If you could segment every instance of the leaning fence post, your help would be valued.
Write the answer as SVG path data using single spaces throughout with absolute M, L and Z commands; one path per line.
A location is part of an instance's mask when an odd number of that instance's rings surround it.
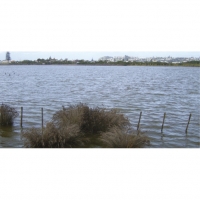
M 185 132 L 187 134 L 188 127 L 190 122 L 191 117 L 191 113 L 190 113 L 187 125 Z
M 20 125 L 22 128 L 23 120 L 23 107 L 21 107 L 21 118 Z
M 137 127 L 137 132 L 139 129 L 140 123 L 142 112 L 140 112 L 140 115 Z
M 42 121 L 42 135 L 43 133 L 43 108 L 41 108 Z
M 163 131 L 165 118 L 166 116 L 166 113 L 164 113 L 162 125 L 161 130 L 161 134 Z

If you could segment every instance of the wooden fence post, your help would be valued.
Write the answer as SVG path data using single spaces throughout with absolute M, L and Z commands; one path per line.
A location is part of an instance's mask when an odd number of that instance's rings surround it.
M 43 133 L 43 108 L 41 108 L 42 121 L 42 135 Z
M 1 116 L 1 119 L 0 124 L 3 123 L 3 103 L 1 106 L 1 114 L 0 112 Z
M 164 113 L 162 125 L 161 130 L 161 134 L 163 131 L 165 118 L 166 116 L 166 113 Z
M 21 107 L 21 118 L 20 125 L 22 128 L 23 122 L 23 107 Z
M 137 127 L 137 132 L 139 130 L 140 122 L 142 114 L 142 112 L 140 112 L 140 115 Z
M 187 125 L 185 132 L 187 134 L 188 127 L 190 122 L 191 117 L 191 113 L 190 113 Z

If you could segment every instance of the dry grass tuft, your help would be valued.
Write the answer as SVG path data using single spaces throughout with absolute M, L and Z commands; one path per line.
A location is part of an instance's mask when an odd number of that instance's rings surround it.
M 149 144 L 149 142 L 148 138 L 140 133 L 141 134 L 137 134 L 137 132 L 128 130 L 122 130 L 116 127 L 114 127 L 108 132 L 103 133 L 100 138 L 100 140 L 105 148 L 139 148 Z
M 66 126 L 62 128 L 58 128 L 51 122 L 46 125 L 46 128 L 43 129 L 43 135 L 40 129 L 37 129 L 33 128 L 26 131 L 22 134 L 22 138 L 24 141 L 24 147 L 37 148 L 68 148 L 85 147 L 85 146 L 88 141 L 84 136 L 84 135 L 80 133 L 79 129 L 76 125 Z
M 65 127 L 66 125 L 70 125 L 75 124 L 79 126 L 80 127 L 85 106 L 84 104 L 79 104 L 77 105 L 70 106 L 67 108 L 66 109 L 63 105 L 63 109 L 56 112 L 53 116 L 52 121 L 55 125 L 57 127 Z
M 130 124 L 128 119 L 124 117 L 124 115 L 118 113 L 117 109 L 107 110 L 104 108 L 100 108 L 98 107 L 94 108 L 84 107 L 84 111 L 83 113 L 82 120 L 80 128 L 82 132 L 83 132 L 86 134 L 98 134 L 100 133 L 109 131 L 112 127 L 118 127 L 119 129 L 123 129 L 129 126 Z
M 42 142 L 42 134 L 41 129 L 32 128 L 30 129 L 29 129 L 24 132 L 23 132 L 21 136 L 24 143 L 24 147 L 35 148 L 41 148 L 43 147 Z
M 14 119 L 18 116 L 18 112 L 14 109 L 16 108 L 13 108 L 7 105 L 3 104 L 0 107 L 0 125 L 3 126 L 8 126 L 13 125 Z
M 68 124 L 68 125 L 75 124 L 79 126 L 81 131 L 82 132 L 86 134 L 96 134 L 107 131 L 111 128 L 115 126 L 119 128 L 125 128 L 125 127 L 130 125 L 129 120 L 126 118 L 115 109 L 109 110 L 104 109 L 106 108 L 98 108 L 100 107 L 93 108 L 89 108 L 87 105 L 83 104 L 79 104 L 77 105 L 68 107 L 68 108 L 63 107 L 63 109 L 55 113 L 52 120 L 54 124 L 58 127 L 62 127 Z

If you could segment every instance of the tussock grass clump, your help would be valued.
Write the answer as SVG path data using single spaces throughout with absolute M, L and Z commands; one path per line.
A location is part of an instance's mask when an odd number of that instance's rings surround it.
M 24 147 L 53 148 L 62 148 L 73 147 L 77 148 L 82 147 L 96 147 L 125 148 L 130 147 L 130 148 L 143 146 L 147 141 L 146 137 L 139 135 L 134 132 L 130 132 L 131 129 L 129 120 L 124 115 L 119 113 L 118 110 L 114 109 L 108 110 L 104 108 L 94 107 L 96 108 L 90 108 L 84 104 L 79 104 L 71 106 L 67 108 L 64 107 L 53 115 L 51 122 L 47 123 L 46 127 L 43 130 L 43 135 L 41 130 L 35 129 L 30 129 L 26 131 L 22 134 L 22 138 L 24 141 Z
M 107 131 L 114 126 L 119 128 L 122 129 L 130 125 L 130 123 L 128 119 L 124 117 L 124 115 L 119 113 L 116 109 L 107 110 L 104 108 L 98 108 L 100 107 L 93 108 L 89 108 L 87 105 L 83 104 L 79 104 L 77 105 L 71 106 L 67 108 L 63 107 L 63 109 L 57 112 L 53 115 L 53 123 L 58 127 L 62 127 L 68 125 L 75 124 L 79 126 L 81 132 L 85 134 L 98 134 L 102 132 L 106 132 Z
M 22 133 L 21 137 L 22 137 L 24 143 L 24 147 L 38 148 L 42 148 L 43 147 L 42 142 L 42 134 L 41 129 L 32 128 L 30 129 L 29 129 Z
M 63 129 L 58 128 L 51 122 L 49 122 L 43 130 L 43 135 L 41 129 L 31 128 L 33 129 L 26 130 L 23 134 L 22 132 L 22 137 L 24 141 L 24 147 L 37 148 L 64 148 L 85 147 L 87 140 L 79 131 L 78 127 L 74 125 L 65 127 L 61 128 Z
M 104 146 L 104 147 L 109 148 L 139 148 L 145 146 L 143 145 L 148 145 L 150 141 L 149 141 L 147 137 L 143 135 L 142 135 L 141 131 L 139 134 L 135 132 L 137 131 L 131 130 L 122 130 L 118 128 L 114 127 L 108 132 L 106 132 L 101 135 L 100 140 Z
M 130 124 L 129 120 L 126 118 L 125 118 L 123 114 L 119 114 L 119 112 L 115 109 L 107 110 L 104 108 L 100 108 L 98 107 L 94 108 L 84 107 L 84 111 L 83 113 L 81 125 L 80 129 L 86 134 L 100 134 L 100 133 L 109 131 L 111 127 L 118 127 L 119 129 L 123 129 L 129 126 Z
M 18 116 L 18 112 L 14 109 L 16 108 L 13 108 L 5 104 L 2 104 L 0 107 L 0 126 L 8 126 L 13 125 L 14 119 Z
M 57 111 L 53 116 L 52 121 L 55 125 L 57 127 L 61 127 L 69 125 L 75 124 L 79 126 L 80 126 L 82 121 L 82 117 L 84 110 L 85 105 L 83 104 L 77 104 L 79 105 L 74 105 L 70 106 L 67 108 L 63 106 L 62 110 Z

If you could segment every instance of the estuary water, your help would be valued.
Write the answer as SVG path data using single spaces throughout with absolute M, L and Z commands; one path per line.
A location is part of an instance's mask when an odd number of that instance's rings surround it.
M 200 148 L 200 107 L 199 103 L 200 95 L 200 68 L 196 67 L 161 67 L 139 66 L 110 66 L 48 65 L 24 66 L 0 65 L 0 102 L 15 107 L 19 113 L 22 106 L 24 111 L 23 118 L 23 129 L 34 127 L 41 127 L 41 108 L 44 108 L 44 124 L 50 120 L 53 114 L 64 106 L 67 106 L 79 103 L 85 103 L 92 107 L 96 107 L 117 108 L 128 117 L 132 124 L 133 128 L 137 128 L 140 112 L 142 112 L 140 124 L 140 128 L 150 139 L 150 146 L 147 148 L 166 148 L 170 147 L 175 148 L 179 147 L 183 148 L 187 147 Z M 0 128 L 0 147 L 8 147 L 12 148 L 19 147 L 23 147 L 20 135 L 21 131 L 20 124 L 20 116 L 15 119 L 13 128 Z M 192 115 L 187 134 L 185 132 L 190 112 Z M 166 113 L 164 128 L 161 134 L 161 129 L 164 113 Z

